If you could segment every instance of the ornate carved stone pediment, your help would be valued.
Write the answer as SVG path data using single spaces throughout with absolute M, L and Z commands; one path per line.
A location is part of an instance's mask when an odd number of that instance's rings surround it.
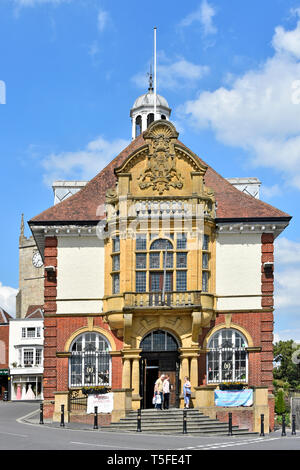
M 183 177 L 176 167 L 176 162 L 174 144 L 178 134 L 173 126 L 169 123 L 158 121 L 156 121 L 145 134 L 144 137 L 149 146 L 149 152 L 147 158 L 146 167 L 142 172 L 138 178 L 140 189 L 152 188 L 155 192 L 156 190 L 161 195 L 172 187 L 180 190 L 183 186 Z

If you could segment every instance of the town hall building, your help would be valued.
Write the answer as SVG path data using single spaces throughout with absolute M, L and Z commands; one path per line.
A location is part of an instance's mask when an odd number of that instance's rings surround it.
M 86 409 L 81 412 L 72 408 L 73 400 L 82 398 L 87 390 L 108 392 L 112 398 L 110 408 L 100 415 L 100 424 L 116 423 L 131 410 L 152 408 L 153 387 L 158 375 L 168 373 L 172 386 L 170 401 L 172 407 L 183 408 L 183 378 L 188 376 L 192 386 L 191 405 L 212 418 L 227 420 L 228 408 L 216 405 L 215 392 L 232 385 L 252 392 L 252 405 L 231 407 L 235 424 L 257 431 L 261 413 L 265 415 L 265 431 L 272 430 L 274 425 L 274 397 L 272 392 L 273 338 L 274 240 L 287 226 L 292 217 L 240 189 L 220 175 L 179 140 L 179 134 L 170 120 L 171 110 L 165 98 L 154 94 L 151 83 L 148 92 L 138 98 L 130 112 L 132 123 L 132 142 L 90 181 L 85 183 L 80 190 L 31 219 L 29 225 L 42 260 L 44 272 L 44 370 L 43 387 L 45 416 L 59 422 L 61 405 L 65 404 L 66 420 L 85 419 Z

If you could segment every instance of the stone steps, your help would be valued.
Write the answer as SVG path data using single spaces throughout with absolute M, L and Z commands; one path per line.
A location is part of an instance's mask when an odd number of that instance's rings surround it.
M 150 409 L 141 411 L 141 428 L 142 432 L 154 434 L 156 433 L 177 435 L 183 433 L 183 409 L 160 410 Z M 207 434 L 228 435 L 228 423 L 224 423 L 206 416 L 197 409 L 189 409 L 187 412 L 186 426 L 188 434 Z M 126 417 L 121 419 L 118 423 L 114 423 L 107 427 L 107 430 L 123 432 L 137 432 L 137 411 L 130 411 Z M 251 432 L 247 429 L 242 429 L 237 426 L 232 426 L 233 435 L 253 434 L 257 435 L 258 433 Z

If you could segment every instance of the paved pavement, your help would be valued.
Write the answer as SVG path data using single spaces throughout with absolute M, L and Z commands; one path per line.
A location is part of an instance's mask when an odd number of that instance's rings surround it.
M 109 432 L 104 427 L 94 430 L 92 425 L 77 423 L 66 423 L 64 428 L 58 423 L 53 423 L 49 420 L 44 420 L 44 424 L 39 424 L 39 404 L 30 402 L 0 402 L 0 450 L 14 451 L 47 450 L 75 451 L 83 450 L 106 451 L 105 455 L 106 463 L 109 458 L 120 458 L 125 452 L 128 457 L 143 456 L 143 451 L 148 451 L 149 460 L 138 462 L 130 462 L 134 468 L 143 468 L 151 464 L 176 464 L 176 462 L 159 460 L 165 458 L 166 455 L 184 456 L 187 461 L 181 463 L 189 464 L 187 455 L 191 455 L 190 459 L 197 459 L 200 450 L 220 451 L 214 457 L 222 451 L 271 451 L 273 455 L 283 452 L 300 450 L 300 430 L 295 436 L 291 436 L 291 430 L 287 429 L 286 437 L 282 437 L 280 430 L 262 437 L 258 435 L 224 436 L 197 436 L 183 435 L 173 436 L 140 433 Z M 113 463 L 125 463 L 122 461 Z

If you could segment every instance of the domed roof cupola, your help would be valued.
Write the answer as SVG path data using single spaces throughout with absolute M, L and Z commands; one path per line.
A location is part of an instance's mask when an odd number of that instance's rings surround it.
M 169 120 L 171 112 L 171 110 L 166 99 L 160 95 L 156 93 L 156 119 L 154 119 L 154 114 L 155 94 L 153 91 L 153 83 L 152 74 L 150 71 L 149 78 L 149 85 L 148 92 L 140 96 L 136 99 L 130 112 L 130 116 L 132 121 L 132 139 L 134 139 L 140 134 L 145 131 L 148 127 L 154 120 L 158 120 L 163 119 Z

